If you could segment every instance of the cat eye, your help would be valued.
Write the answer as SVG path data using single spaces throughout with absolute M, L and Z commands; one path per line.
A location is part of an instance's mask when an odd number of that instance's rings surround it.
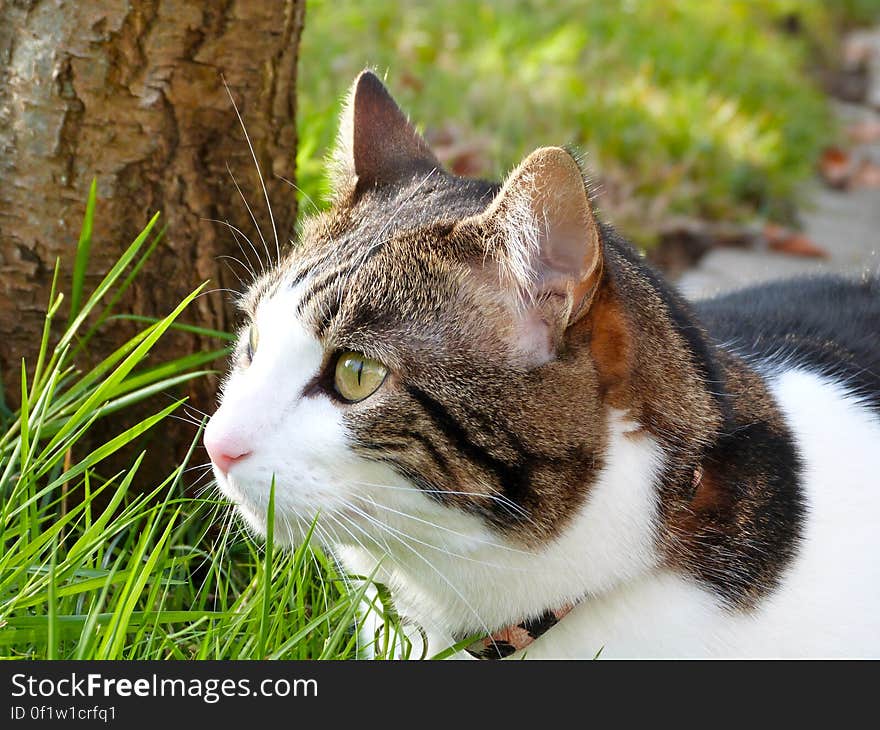
M 373 394 L 383 383 L 388 371 L 386 367 L 379 362 L 357 352 L 349 351 L 344 353 L 338 358 L 335 369 L 334 386 L 341 397 L 350 402 L 356 402 L 361 401 Z
M 259 341 L 259 337 L 258 330 L 255 324 L 251 324 L 249 328 L 248 337 L 248 359 L 252 359 L 256 352 Z

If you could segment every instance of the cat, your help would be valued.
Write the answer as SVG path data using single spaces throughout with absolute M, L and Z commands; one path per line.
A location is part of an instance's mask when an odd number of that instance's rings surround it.
M 246 319 L 205 440 L 220 488 L 256 533 L 264 533 L 271 481 L 275 478 L 275 539 L 295 546 L 317 517 L 317 535 L 353 574 L 372 577 L 389 588 L 397 611 L 423 640 L 419 656 L 466 644 L 460 657 L 498 658 L 879 656 L 880 640 L 880 284 L 877 279 L 815 278 L 768 284 L 689 305 L 614 229 L 598 220 L 581 164 L 566 148 L 544 147 L 530 154 L 501 185 L 448 174 L 374 73 L 367 70 L 355 80 L 343 112 L 333 166 L 333 206 L 305 221 L 298 245 L 253 284 L 240 303 Z

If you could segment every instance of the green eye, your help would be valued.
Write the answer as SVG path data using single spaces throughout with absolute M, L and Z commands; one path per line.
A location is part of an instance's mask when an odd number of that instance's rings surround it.
M 258 330 L 255 324 L 251 324 L 249 328 L 248 339 L 248 355 L 251 359 L 256 353 L 259 340 Z
M 383 383 L 388 371 L 386 367 L 377 361 L 369 358 L 360 353 L 350 351 L 342 354 L 337 361 L 335 372 L 334 385 L 338 393 L 346 400 L 352 402 L 361 401 L 373 394 Z

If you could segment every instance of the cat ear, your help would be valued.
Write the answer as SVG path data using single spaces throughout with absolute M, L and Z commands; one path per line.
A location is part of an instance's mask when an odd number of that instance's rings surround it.
M 550 327 L 551 338 L 557 338 L 587 311 L 601 279 L 602 269 L 602 249 L 597 222 L 593 214 L 582 171 L 570 153 L 560 147 L 545 147 L 532 152 L 511 174 L 489 207 L 480 217 L 491 255 L 500 263 L 502 280 L 519 291 L 526 308 L 538 309 L 540 320 Z
M 353 185 L 372 186 L 399 180 L 413 173 L 442 167 L 427 144 L 409 122 L 379 78 L 371 70 L 364 70 L 354 81 L 342 112 L 336 149 L 331 159 L 334 181 L 334 189 L 338 192 Z

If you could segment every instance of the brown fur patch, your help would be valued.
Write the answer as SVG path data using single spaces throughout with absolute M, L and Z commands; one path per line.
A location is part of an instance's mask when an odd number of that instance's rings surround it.
M 699 480 L 695 486 L 694 493 L 689 505 L 692 515 L 696 517 L 723 509 L 729 498 L 720 486 L 717 476 L 710 470 L 699 468 Z
M 634 334 L 625 312 L 613 293 L 611 283 L 607 282 L 599 290 L 585 319 L 589 330 L 591 354 L 607 405 L 619 409 L 628 409 L 630 402 L 629 384 L 633 366 L 633 346 Z

